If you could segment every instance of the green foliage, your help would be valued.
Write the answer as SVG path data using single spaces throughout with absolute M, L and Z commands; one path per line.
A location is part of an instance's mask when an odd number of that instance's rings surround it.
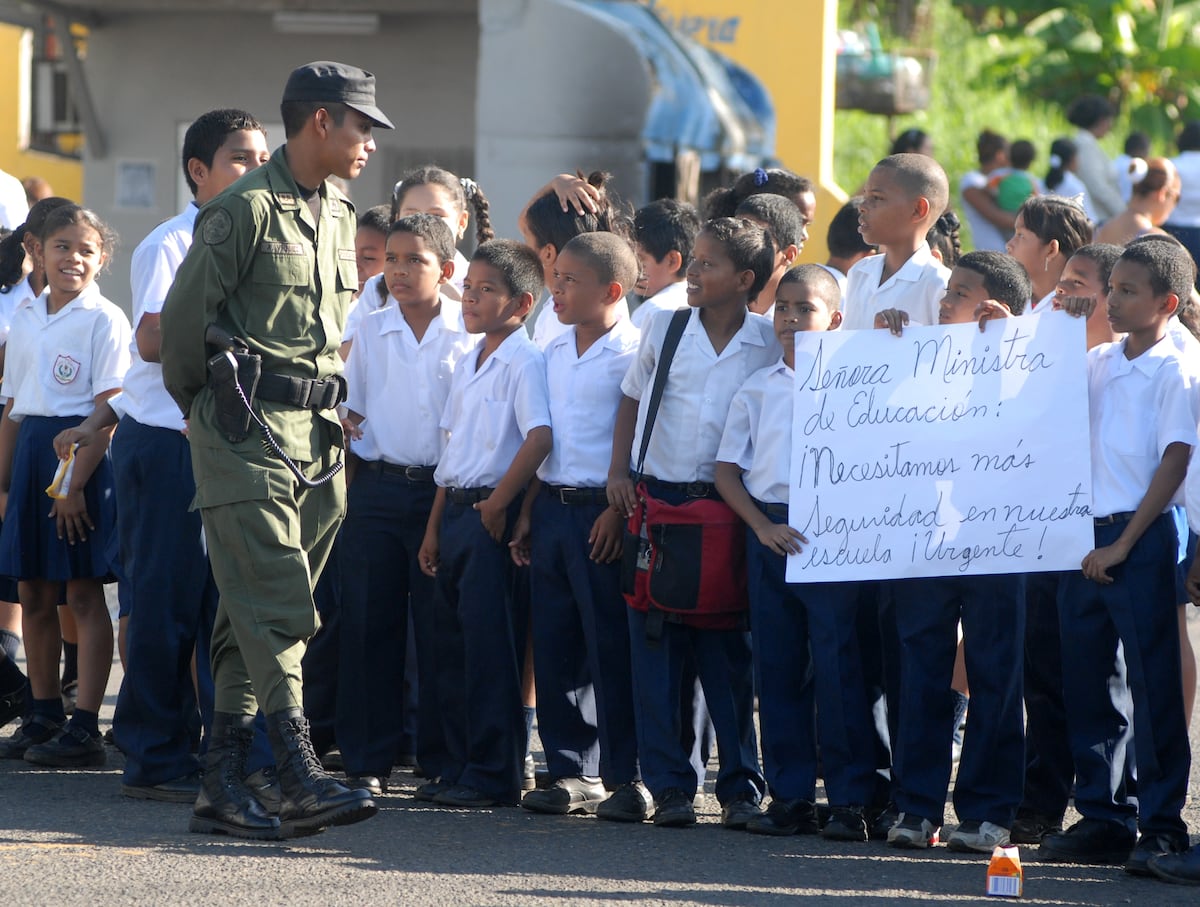
M 1018 86 L 1022 91 L 1064 104 L 1079 94 L 1092 91 L 1106 96 L 1115 104 L 1127 110 L 1133 124 L 1160 139 L 1168 139 L 1182 119 L 1200 110 L 1200 88 L 1193 79 L 1200 70 L 1200 0 L 1079 0 L 1051 7 L 1028 0 L 1012 0 L 1001 7 L 973 7 L 985 33 L 1001 39 L 1002 50 L 983 71 L 984 78 Z
M 1032 141 L 1040 151 L 1032 169 L 1042 175 L 1047 168 L 1048 147 L 1052 139 L 1074 133 L 1058 107 L 1023 95 L 1014 84 L 990 85 L 981 77 L 984 69 L 1002 50 L 995 41 L 977 35 L 971 24 L 946 0 L 934 3 L 935 64 L 930 109 L 896 120 L 855 111 L 840 110 L 835 113 L 835 173 L 841 186 L 851 193 L 863 184 L 872 166 L 890 151 L 891 137 L 910 127 L 922 128 L 933 137 L 935 156 L 947 171 L 954 188 L 961 175 L 977 167 L 975 141 L 980 131 L 987 127 L 1013 140 L 1023 138 Z M 842 27 L 855 27 L 850 21 Z

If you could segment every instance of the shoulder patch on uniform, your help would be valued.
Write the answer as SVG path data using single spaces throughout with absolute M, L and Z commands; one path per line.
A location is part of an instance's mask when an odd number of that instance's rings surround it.
M 229 213 L 223 208 L 217 208 L 204 221 L 202 232 L 202 237 L 206 244 L 213 245 L 223 243 L 230 235 L 232 228 L 232 219 Z
M 350 261 L 357 261 L 355 250 L 351 249 L 337 249 L 337 256 L 339 260 Z

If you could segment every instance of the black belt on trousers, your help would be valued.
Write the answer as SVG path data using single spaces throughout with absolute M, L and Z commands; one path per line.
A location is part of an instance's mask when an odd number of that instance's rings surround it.
M 582 487 L 555 485 L 543 485 L 543 493 L 547 493 L 564 505 L 577 504 L 607 504 L 607 496 L 606 489 L 602 487 Z
M 680 493 L 693 498 L 706 498 L 717 499 L 718 497 L 714 484 L 709 482 L 672 482 L 664 481 L 652 476 L 644 476 L 643 479 L 651 490 L 656 486 L 665 491 Z
M 436 469 L 434 466 L 408 466 L 388 463 L 383 461 L 376 461 L 360 460 L 358 468 L 365 471 L 402 478 L 413 484 L 429 484 L 433 482 Z
M 494 489 L 489 487 L 466 488 L 446 487 L 446 499 L 451 503 L 459 505 L 474 504 L 485 500 L 493 493 Z

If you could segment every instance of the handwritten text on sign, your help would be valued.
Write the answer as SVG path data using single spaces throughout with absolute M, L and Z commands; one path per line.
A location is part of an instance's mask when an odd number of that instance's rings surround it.
M 796 334 L 795 394 L 789 522 L 810 540 L 801 553 L 788 557 L 787 581 L 808 582 L 1076 569 L 1093 544 L 1084 321 L 1055 311 L 1042 315 L 992 321 L 982 334 L 976 324 L 907 328 L 899 339 L 884 330 Z

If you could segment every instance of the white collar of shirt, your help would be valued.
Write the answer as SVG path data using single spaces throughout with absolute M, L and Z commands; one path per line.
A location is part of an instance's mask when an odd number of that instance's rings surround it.
M 48 311 L 48 297 L 50 290 L 48 286 L 36 300 L 35 311 L 42 320 L 46 322 L 59 317 L 70 310 L 80 308 L 91 309 L 98 308 L 100 303 L 103 299 L 97 284 L 94 282 L 85 288 L 72 300 L 51 316 Z
M 380 335 L 401 331 L 417 345 L 432 339 L 443 331 L 461 331 L 461 304 L 443 294 L 440 297 L 440 311 L 431 322 L 425 334 L 419 342 L 403 314 L 399 303 L 389 295 L 387 302 L 378 316 L 381 320 Z
M 581 355 L 576 355 L 576 326 L 572 325 L 566 332 L 554 338 L 547 346 L 546 353 L 548 354 L 552 348 L 569 345 L 569 352 L 576 357 L 577 361 L 582 362 L 600 355 L 603 350 L 610 349 L 620 352 L 630 347 L 629 336 L 637 338 L 641 334 L 628 318 L 623 317 L 602 337 L 596 341 Z
M 654 301 L 655 303 L 664 305 L 671 304 L 677 298 L 682 301 L 681 304 L 686 303 L 686 280 L 679 280 L 671 283 L 665 286 L 652 296 L 646 298 L 646 302 Z
M 700 308 L 692 310 L 683 336 L 692 336 L 699 349 L 708 352 L 714 353 L 716 359 L 720 359 L 741 345 L 766 346 L 764 339 L 753 328 L 752 319 L 763 317 L 748 311 L 742 324 L 721 353 L 716 352 L 700 320 Z M 673 317 L 673 313 L 669 316 L 660 317 Z
M 936 261 L 927 242 L 923 241 L 920 245 L 898 270 L 885 282 L 878 287 L 882 290 L 899 281 L 917 282 L 925 275 L 927 266 Z M 881 276 L 883 265 L 886 261 L 886 256 L 881 256 L 880 271 Z
M 520 347 L 534 345 L 522 326 L 513 332 L 494 350 L 481 367 L 477 366 L 479 353 L 486 340 L 485 334 L 468 354 L 470 366 L 474 369 L 469 380 L 473 381 L 488 370 L 495 361 L 506 364 L 511 362 Z
M 29 282 L 28 275 L 21 282 L 13 286 L 6 295 L 11 299 L 15 300 L 13 310 L 29 304 L 33 301 L 38 298 L 33 292 Z
M 1148 378 L 1153 377 L 1164 362 L 1176 352 L 1176 347 L 1169 337 L 1165 335 L 1160 340 L 1136 358 L 1130 360 L 1125 354 L 1125 347 L 1129 338 L 1124 338 L 1118 342 L 1114 343 L 1108 353 L 1118 362 L 1114 370 L 1118 375 L 1135 369 Z
M 1053 301 L 1056 295 L 1056 290 L 1052 290 L 1043 297 L 1035 302 L 1032 306 L 1031 312 L 1035 314 L 1039 314 L 1053 309 Z

